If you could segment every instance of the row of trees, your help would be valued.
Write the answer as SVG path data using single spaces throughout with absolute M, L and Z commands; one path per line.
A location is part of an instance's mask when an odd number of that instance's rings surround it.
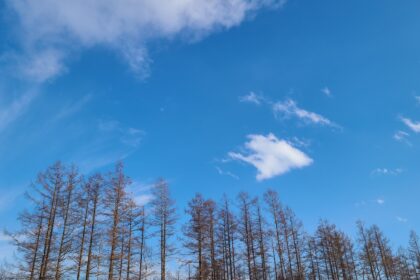
M 75 168 L 56 163 L 38 176 L 37 180 L 28 196 L 32 206 L 20 215 L 21 230 L 10 234 L 18 251 L 16 269 L 10 279 L 104 279 L 113 280 L 148 279 L 229 280 L 342 279 L 369 280 L 420 279 L 420 241 L 415 232 L 411 233 L 408 248 L 393 251 L 388 240 L 377 226 L 366 227 L 361 221 L 357 223 L 358 236 L 355 241 L 326 221 L 321 221 L 313 234 L 307 234 L 291 209 L 282 205 L 277 192 L 268 190 L 261 199 L 251 197 L 246 193 L 240 193 L 233 202 L 225 196 L 218 203 L 197 193 L 189 202 L 185 210 L 186 219 L 178 227 L 175 204 L 170 195 L 167 182 L 159 179 L 151 189 L 152 201 L 146 205 L 136 203 L 134 195 L 128 191 L 130 180 L 124 173 L 122 164 L 117 164 L 114 171 L 107 174 L 96 174 L 84 179 Z

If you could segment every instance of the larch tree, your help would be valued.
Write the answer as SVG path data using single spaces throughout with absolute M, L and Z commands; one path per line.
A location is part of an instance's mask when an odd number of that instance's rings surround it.
M 201 194 L 196 194 L 194 198 L 189 202 L 186 211 L 185 211 L 189 218 L 189 220 L 183 229 L 185 239 L 184 246 L 189 251 L 192 256 L 192 260 L 196 260 L 197 269 L 195 279 L 202 280 L 206 279 L 209 274 L 209 260 L 206 249 L 210 246 L 209 225 L 210 220 L 206 206 L 206 202 Z
M 164 180 L 160 178 L 154 186 L 152 190 L 152 194 L 154 198 L 151 203 L 152 211 L 152 225 L 157 228 L 157 233 L 159 241 L 160 251 L 160 276 L 161 280 L 166 280 L 166 265 L 169 257 L 173 254 L 175 249 L 171 243 L 171 239 L 175 234 L 174 226 L 176 222 L 176 214 L 175 203 L 170 195 L 168 183 Z
M 126 187 L 130 182 L 129 178 L 125 176 L 122 163 L 118 163 L 114 172 L 110 174 L 109 185 L 106 190 L 105 207 L 108 209 L 107 214 L 111 226 L 109 230 L 109 243 L 108 274 L 108 280 L 113 280 L 115 271 L 118 267 L 119 254 L 117 250 L 120 245 L 121 237 L 121 224 L 124 204 L 126 199 Z

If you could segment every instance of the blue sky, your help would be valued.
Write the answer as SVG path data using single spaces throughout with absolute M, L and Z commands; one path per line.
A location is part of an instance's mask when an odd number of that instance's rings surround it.
M 406 244 L 410 228 L 419 230 L 420 164 L 420 34 L 419 2 L 414 0 L 332 1 L 275 0 L 189 1 L 91 1 L 85 7 L 81 1 L 7 0 L 1 2 L 0 59 L 0 227 L 15 228 L 17 213 L 27 206 L 22 194 L 38 172 L 57 160 L 77 164 L 84 173 L 110 169 L 115 161 L 124 160 L 127 172 L 140 190 L 161 176 L 169 180 L 180 212 L 196 191 L 218 200 L 224 193 L 232 197 L 242 190 L 257 196 L 270 187 L 278 191 L 284 203 L 290 206 L 303 221 L 306 229 L 311 232 L 321 218 L 329 219 L 345 231 L 354 234 L 355 221 L 359 219 L 380 225 L 396 247 Z M 0 248 L 6 251 L 7 242 L 0 237 Z M 147 200 L 147 192 L 139 192 L 142 198 Z

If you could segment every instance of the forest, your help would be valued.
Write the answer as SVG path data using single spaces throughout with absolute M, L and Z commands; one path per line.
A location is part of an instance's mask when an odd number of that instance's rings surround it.
M 262 197 L 252 197 L 243 191 L 234 198 L 224 197 L 217 201 L 205 198 L 199 193 L 193 195 L 185 209 L 178 209 L 172 199 L 168 182 L 160 178 L 151 188 L 152 201 L 140 206 L 129 189 L 131 180 L 124 172 L 123 163 L 118 163 L 112 172 L 85 177 L 74 167 L 57 162 L 39 174 L 27 194 L 28 206 L 19 216 L 19 230 L 6 232 L 16 249 L 16 260 L 1 272 L 0 279 L 93 279 L 144 280 L 148 279 L 223 280 L 277 280 L 292 279 L 331 280 L 344 279 L 369 280 L 420 279 L 420 241 L 418 235 L 412 230 L 407 247 L 396 250 L 378 226 L 356 222 L 357 236 L 353 239 L 329 221 L 321 220 L 313 233 L 306 232 L 293 210 L 282 204 L 276 191 L 268 189 Z

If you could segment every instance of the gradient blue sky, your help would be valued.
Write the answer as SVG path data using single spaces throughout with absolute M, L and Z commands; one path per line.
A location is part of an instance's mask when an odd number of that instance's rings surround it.
M 217 200 L 224 192 L 233 198 L 240 190 L 257 196 L 270 187 L 279 192 L 284 203 L 292 207 L 310 233 L 322 217 L 337 224 L 339 228 L 354 235 L 356 219 L 378 224 L 392 241 L 393 246 L 406 245 L 410 228 L 420 230 L 420 160 L 420 2 L 415 0 L 290 1 L 232 0 L 229 5 L 220 5 L 221 1 L 175 1 L 170 5 L 165 1 L 104 1 L 112 7 L 101 14 L 101 1 L 92 0 L 89 7 L 80 9 L 81 1 L 61 1 L 1 0 L 0 51 L 0 227 L 15 228 L 17 215 L 27 204 L 22 194 L 39 171 L 58 160 L 79 165 L 83 173 L 110 169 L 116 160 L 124 160 L 127 173 L 135 182 L 135 188 L 143 189 L 161 175 L 168 179 L 180 211 L 196 191 Z M 0 236 L 0 254 L 10 255 L 5 238 Z M 147 191 L 138 191 L 141 198 L 147 200 Z M 147 6 L 147 15 L 140 13 L 142 5 Z

